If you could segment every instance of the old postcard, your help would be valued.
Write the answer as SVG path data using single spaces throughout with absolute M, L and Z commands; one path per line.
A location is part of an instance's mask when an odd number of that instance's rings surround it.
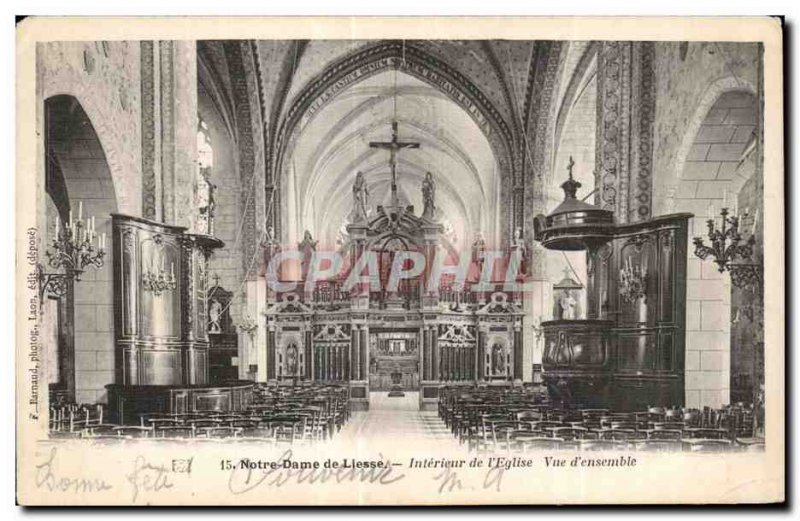
M 323 18 L 48 18 L 21 21 L 17 30 L 17 460 L 17 499 L 22 505 L 397 505 L 675 503 L 770 503 L 784 501 L 784 263 L 782 33 L 780 20 L 765 18 Z

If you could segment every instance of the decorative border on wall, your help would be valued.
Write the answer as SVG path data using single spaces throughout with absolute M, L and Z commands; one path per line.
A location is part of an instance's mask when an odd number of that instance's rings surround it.
M 600 189 L 596 200 L 602 209 L 614 211 L 618 223 L 632 222 L 649 219 L 652 215 L 652 182 L 655 105 L 655 44 L 651 42 L 609 42 L 601 42 L 598 54 L 598 98 L 596 160 L 595 182 Z
M 174 41 L 159 41 L 160 86 L 161 136 L 162 217 L 162 221 L 170 223 L 177 222 L 175 211 L 175 138 L 174 103 Z
M 634 126 L 632 136 L 631 161 L 636 170 L 632 172 L 629 208 L 629 221 L 632 222 L 649 219 L 652 215 L 652 193 L 653 145 L 655 110 L 655 44 L 651 42 L 638 42 L 633 44 L 632 77 L 632 115 L 631 120 Z
M 253 170 L 248 192 L 248 197 L 252 199 L 251 203 L 243 209 L 242 248 L 245 274 L 248 280 L 257 280 L 258 266 L 256 257 L 260 248 L 262 223 L 265 213 L 265 177 L 257 173 L 266 172 L 266 153 L 264 148 L 265 138 L 264 105 L 261 95 L 260 77 L 258 73 L 256 57 L 252 41 L 241 43 L 242 63 L 244 67 L 249 105 L 252 109 L 250 117 L 250 123 L 252 131 L 253 155 Z
M 142 217 L 153 220 L 157 220 L 156 205 L 155 142 L 155 96 L 154 43 L 150 41 L 140 41 L 141 91 L 141 107 L 142 129 L 141 143 L 142 181 Z
M 553 138 L 553 131 L 556 121 L 556 103 L 555 96 L 563 68 L 567 47 L 560 41 L 538 41 L 532 57 L 531 85 L 531 98 L 526 120 L 527 136 L 532 139 L 531 148 L 532 159 L 524 154 L 525 172 L 524 196 L 521 210 L 523 214 L 517 226 L 522 226 L 524 230 L 533 230 L 534 208 L 541 208 L 545 200 L 545 183 L 550 165 L 554 143 Z M 529 236 L 526 242 L 529 250 L 533 253 L 527 269 L 529 273 L 542 273 L 544 264 L 543 249 Z
M 239 159 L 238 164 L 240 175 L 240 200 L 243 204 L 241 218 L 244 222 L 242 234 L 242 260 L 244 272 L 249 268 L 251 258 L 257 245 L 254 233 L 256 210 L 256 204 L 254 200 L 248 202 L 252 197 L 252 189 L 255 174 L 256 159 L 250 96 L 243 55 L 242 42 L 238 41 L 223 41 L 232 85 L 234 110 L 234 118 L 236 127 L 238 155 Z
M 630 91 L 630 66 L 631 42 L 606 41 L 601 43 L 598 54 L 598 95 L 596 159 L 595 185 L 599 188 L 598 203 L 601 208 L 615 212 L 615 217 L 619 223 L 627 222 L 627 197 L 629 173 Z

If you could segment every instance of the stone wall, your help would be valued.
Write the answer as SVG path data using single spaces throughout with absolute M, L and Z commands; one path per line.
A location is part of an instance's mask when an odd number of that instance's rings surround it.
M 139 42 L 51 42 L 37 44 L 37 89 L 40 104 L 52 96 L 64 94 L 74 96 L 84 109 L 99 139 L 114 185 L 114 190 L 120 212 L 135 215 L 141 215 L 141 121 L 139 49 Z
M 692 237 L 706 235 L 706 223 L 711 207 L 718 216 L 726 191 L 729 207 L 739 188 L 750 174 L 740 161 L 752 137 L 757 117 L 753 85 L 757 85 L 758 47 L 754 44 L 690 43 L 659 43 L 656 47 L 656 113 L 654 133 L 654 215 L 676 212 L 692 212 L 696 217 L 690 221 L 687 273 L 686 405 L 690 407 L 719 406 L 729 402 L 730 376 L 730 311 L 731 291 L 729 275 L 718 272 L 711 260 L 702 261 L 693 254 Z
M 240 242 L 243 238 L 241 231 L 240 182 L 234 153 L 235 149 L 229 132 L 211 98 L 201 88 L 198 98 L 198 110 L 200 118 L 207 124 L 214 155 L 214 163 L 210 179 L 217 187 L 215 194 L 217 204 L 214 225 L 215 236 L 226 243 L 223 249 L 215 251 L 209 262 L 209 276 L 219 275 L 219 285 L 229 291 L 237 291 L 243 278 L 242 267 L 242 250 Z M 237 298 L 232 304 L 232 316 L 236 315 L 240 302 Z M 209 278 L 209 284 L 214 284 L 214 280 Z
M 754 94 L 757 83 L 759 47 L 755 43 L 659 42 L 655 47 L 655 63 L 656 115 L 654 129 L 654 159 L 653 163 L 654 179 L 653 195 L 654 199 L 654 215 L 663 214 L 669 189 L 682 177 L 683 168 L 698 130 L 711 107 L 722 93 L 732 90 L 743 90 Z

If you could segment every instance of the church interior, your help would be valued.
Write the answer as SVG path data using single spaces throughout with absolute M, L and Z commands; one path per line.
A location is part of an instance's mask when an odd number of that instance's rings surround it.
M 422 416 L 441 436 L 473 448 L 643 448 L 657 450 L 748 450 L 764 446 L 762 47 L 756 43 L 499 40 L 229 40 L 52 42 L 37 44 L 38 221 L 41 232 L 39 290 L 52 436 L 103 438 L 255 438 L 277 443 L 359 436 Z M 432 283 L 438 260 L 452 268 Z

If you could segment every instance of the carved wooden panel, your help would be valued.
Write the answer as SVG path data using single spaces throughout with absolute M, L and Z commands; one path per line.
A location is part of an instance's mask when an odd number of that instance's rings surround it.
M 159 385 L 202 384 L 208 381 L 208 344 L 205 328 L 207 313 L 205 302 L 205 269 L 210 250 L 221 246 L 221 242 L 213 238 L 186 234 L 184 228 L 156 223 L 145 219 L 113 214 L 114 247 L 122 254 L 115 256 L 114 273 L 116 355 L 115 359 L 117 383 L 128 385 Z

